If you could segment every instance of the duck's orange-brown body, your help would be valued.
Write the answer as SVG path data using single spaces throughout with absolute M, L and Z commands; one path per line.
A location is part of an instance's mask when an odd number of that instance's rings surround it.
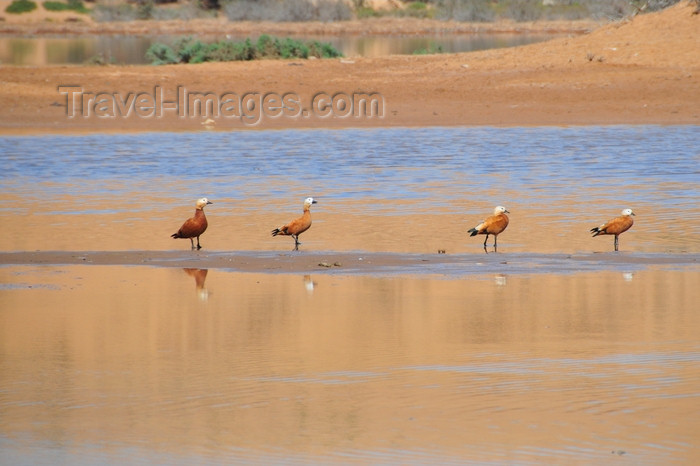
M 633 225 L 634 221 L 630 216 L 622 216 L 613 219 L 598 227 L 591 229 L 592 234 L 593 232 L 593 237 L 600 235 L 619 235 L 624 232 L 630 229 Z
M 505 230 L 509 223 L 509 219 L 507 215 L 503 214 L 488 216 L 480 225 L 470 230 L 472 236 L 479 234 L 490 234 L 496 236 Z
M 170 236 L 173 238 L 186 238 L 191 240 L 192 249 L 195 249 L 194 238 L 197 238 L 197 250 L 201 249 L 199 238 L 206 230 L 208 226 L 207 220 L 203 210 L 205 205 L 213 203 L 204 198 L 197 201 L 196 208 L 194 216 L 186 220 L 177 232 Z
M 281 227 L 275 229 L 271 231 L 272 236 L 282 235 L 285 236 L 292 236 L 295 241 L 295 250 L 298 249 L 299 244 L 298 236 L 309 229 L 312 223 L 310 211 L 310 206 L 315 203 L 318 203 L 312 198 L 307 198 L 304 203 L 303 212 L 302 216 L 296 219 L 295 219 Z
M 633 227 L 634 221 L 631 217 L 635 215 L 631 209 L 624 209 L 621 216 L 615 218 L 597 227 L 591 229 L 590 231 L 593 237 L 601 235 L 615 235 L 614 246 L 615 251 L 618 251 L 618 236 Z
M 171 236 L 175 238 L 194 238 L 199 236 L 205 232 L 208 226 L 207 220 L 203 210 L 197 209 L 194 214 L 194 216 L 185 221 L 178 231 L 178 232 Z
M 303 212 L 302 216 L 275 230 L 273 230 L 273 236 L 280 235 L 284 235 L 297 236 L 302 233 L 309 229 L 312 223 L 310 211 L 308 208 L 305 208 Z
M 485 234 L 486 236 L 484 243 L 484 249 L 486 245 L 489 235 L 494 235 L 494 248 L 497 248 L 497 236 L 505 230 L 509 223 L 509 219 L 506 213 L 510 213 L 503 207 L 499 206 L 494 209 L 494 214 L 488 217 L 481 223 L 475 227 L 469 230 L 470 236 L 475 236 L 479 234 Z

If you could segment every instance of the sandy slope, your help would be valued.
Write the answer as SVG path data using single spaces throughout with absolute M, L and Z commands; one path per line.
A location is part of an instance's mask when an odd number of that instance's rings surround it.
M 697 52 L 700 17 L 691 3 L 683 2 L 662 12 L 635 17 L 628 21 L 604 26 L 586 35 L 515 48 L 452 55 L 404 56 L 334 60 L 270 61 L 164 66 L 80 66 L 4 67 L 0 69 L 0 103 L 4 110 L 0 116 L 0 132 L 5 134 L 83 131 L 199 130 L 207 117 L 195 112 L 183 117 L 175 110 L 138 117 L 134 111 L 126 117 L 103 112 L 104 118 L 97 118 L 88 95 L 84 109 L 75 110 L 75 117 L 67 118 L 67 95 L 59 93 L 58 86 L 72 85 L 86 93 L 107 93 L 126 102 L 137 93 L 156 94 L 156 85 L 164 100 L 175 100 L 179 87 L 190 92 L 212 93 L 219 100 L 229 91 L 241 98 L 247 93 L 257 93 L 256 99 L 271 93 L 297 95 L 299 113 L 253 119 L 237 117 L 242 111 L 229 113 L 234 117 L 215 117 L 207 129 L 318 127 L 479 125 L 643 124 L 698 124 L 700 120 L 700 63 Z M 377 93 L 383 97 L 382 118 L 330 115 L 322 118 L 311 106 L 320 91 L 329 94 Z M 92 106 L 93 112 L 87 117 L 85 109 Z

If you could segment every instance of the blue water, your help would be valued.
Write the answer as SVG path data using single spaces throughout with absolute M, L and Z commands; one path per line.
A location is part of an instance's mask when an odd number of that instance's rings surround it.
M 428 209 L 437 205 L 448 208 L 466 197 L 478 203 L 492 198 L 494 190 L 503 192 L 503 198 L 544 205 L 556 205 L 560 199 L 575 200 L 581 204 L 605 202 L 615 205 L 626 202 L 678 209 L 697 205 L 700 195 L 700 128 L 696 126 L 608 126 L 604 127 L 371 129 L 164 133 L 74 136 L 0 137 L 3 191 L 43 198 L 68 191 L 73 196 L 114 196 L 130 193 L 169 197 L 195 197 L 205 194 L 213 198 L 249 199 L 274 199 L 297 191 L 324 197 L 324 203 L 366 201 L 381 209 L 381 200 L 410 200 L 405 209 Z M 81 211 L 86 213 L 90 207 L 87 201 Z

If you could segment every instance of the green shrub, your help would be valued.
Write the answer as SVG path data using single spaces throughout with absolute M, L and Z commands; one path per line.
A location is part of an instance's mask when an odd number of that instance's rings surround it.
M 238 60 L 252 60 L 256 58 L 256 48 L 248 38 L 241 43 L 238 43 L 233 49 L 235 53 L 234 57 Z
M 413 55 L 419 55 L 436 54 L 440 54 L 444 52 L 443 49 L 441 45 L 436 45 L 432 44 L 426 48 L 418 49 L 413 51 Z
M 191 37 L 187 37 L 176 40 L 171 46 L 159 43 L 153 44 L 146 53 L 146 57 L 151 63 L 156 65 L 176 63 L 197 63 L 218 61 L 245 61 L 266 58 L 306 58 L 313 56 L 320 58 L 331 58 L 343 55 L 329 43 L 322 43 L 315 41 L 307 43 L 291 38 L 281 39 L 267 35 L 261 35 L 254 44 L 249 38 L 239 42 L 223 41 L 212 43 L 204 43 Z
M 374 17 L 378 17 L 382 16 L 382 12 L 375 10 L 370 7 L 361 6 L 355 10 L 355 14 L 358 19 L 369 18 Z
M 206 44 L 203 43 L 191 37 L 179 38 L 174 42 L 173 47 L 174 52 L 177 57 L 179 62 L 188 63 L 200 63 L 205 61 L 206 51 Z
M 281 43 L 280 54 L 281 58 L 287 59 L 290 58 L 308 58 L 310 53 L 309 47 L 305 44 L 299 41 L 288 38 Z
M 145 55 L 148 60 L 155 65 L 171 64 L 179 62 L 178 58 L 172 48 L 164 44 L 159 43 L 155 43 L 150 46 Z
M 37 4 L 33 1 L 29 0 L 14 0 L 5 10 L 7 13 L 18 14 L 34 11 L 37 7 Z
M 42 3 L 44 8 L 45 9 L 49 11 L 66 11 L 70 9 L 67 3 L 60 2 L 56 1 L 46 1 Z
M 208 61 L 249 61 L 255 59 L 257 55 L 257 51 L 255 46 L 250 39 L 241 42 L 223 41 L 216 43 L 210 45 L 208 57 Z
M 256 49 L 258 54 L 263 57 L 276 58 L 280 56 L 280 45 L 279 40 L 270 36 L 266 34 L 262 34 L 258 39 L 256 45 Z
M 57 1 L 52 1 L 51 0 L 43 2 L 43 8 L 49 11 L 73 11 L 85 14 L 91 12 L 85 6 L 81 0 L 70 0 L 66 3 Z
M 342 57 L 342 53 L 339 51 L 329 43 L 323 42 L 313 41 L 308 44 L 309 52 L 309 56 L 314 56 L 318 58 L 331 58 Z

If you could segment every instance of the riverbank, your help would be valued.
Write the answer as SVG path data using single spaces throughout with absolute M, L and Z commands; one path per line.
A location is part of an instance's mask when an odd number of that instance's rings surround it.
M 606 25 L 589 34 L 520 47 L 461 54 L 291 61 L 281 60 L 162 66 L 81 66 L 3 67 L 0 71 L 0 104 L 7 110 L 0 115 L 0 135 L 23 134 L 105 132 L 229 130 L 257 128 L 318 128 L 485 125 L 516 126 L 529 125 L 700 124 L 700 65 L 697 61 L 698 19 L 691 4 L 683 2 L 662 12 L 639 16 L 625 22 Z M 120 101 L 127 106 L 139 92 L 174 103 L 183 89 L 189 94 L 211 94 L 218 105 L 218 114 L 176 107 L 143 113 L 116 106 Z M 221 102 L 226 94 L 235 94 L 240 101 L 252 94 L 261 108 L 261 98 L 268 94 L 297 96 L 292 111 L 266 118 L 249 118 L 238 106 L 226 114 Z M 373 114 L 318 110 L 313 103 L 317 95 L 337 96 L 373 95 L 382 99 Z M 91 96 L 102 93 L 111 95 L 107 111 L 100 112 Z M 79 98 L 80 107 L 70 107 L 68 96 Z M 72 94 L 58 90 L 67 86 L 77 91 Z

